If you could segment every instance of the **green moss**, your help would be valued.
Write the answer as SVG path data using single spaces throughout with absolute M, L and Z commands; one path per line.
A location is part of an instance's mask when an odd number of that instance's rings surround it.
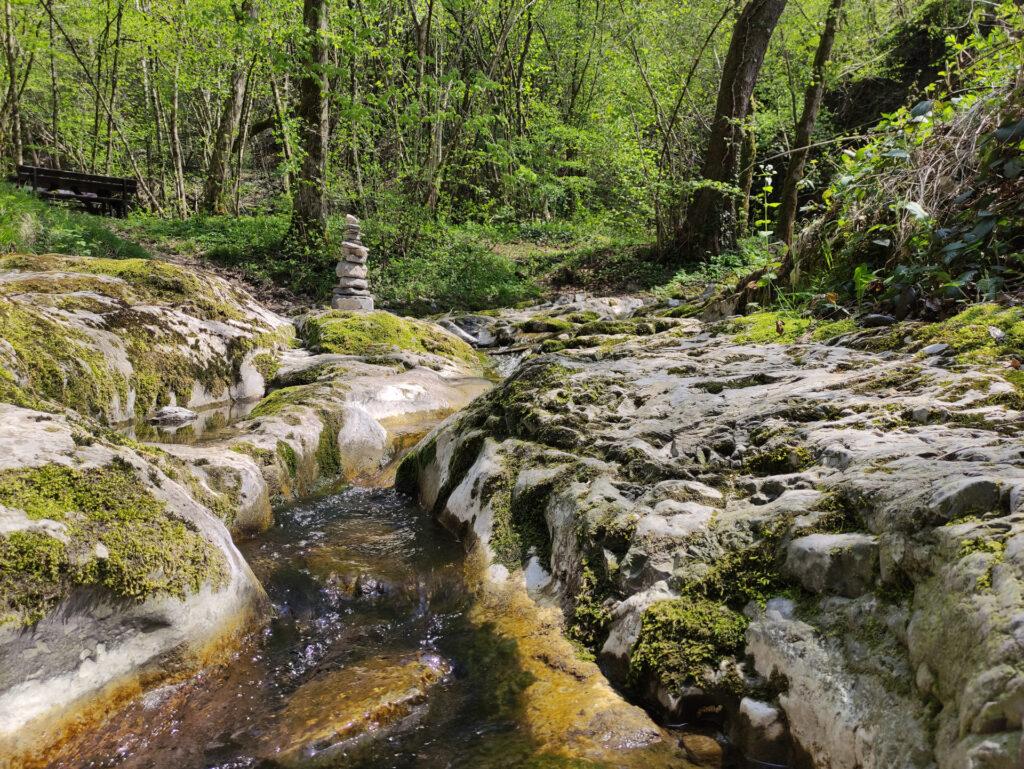
M 517 324 L 518 328 L 527 333 L 556 333 L 572 331 L 576 326 L 572 321 L 557 317 L 545 317 L 541 316 L 523 321 Z
M 744 460 L 743 465 L 746 472 L 757 475 L 777 475 L 800 471 L 814 464 L 815 460 L 813 455 L 806 447 L 785 445 L 780 445 L 775 447 L 751 453 Z
M 338 436 L 342 427 L 341 420 L 333 414 L 322 411 L 320 415 L 323 426 L 320 433 L 316 455 L 319 477 L 326 480 L 335 478 L 341 475 L 342 470 L 340 453 L 338 443 Z
M 0 337 L 11 345 L 17 357 L 16 367 L 24 383 L 15 391 L 10 371 L 6 376 L 7 384 L 3 386 L 6 395 L 28 402 L 33 398 L 51 400 L 87 415 L 109 417 L 115 398 L 127 398 L 127 384 L 123 377 L 108 367 L 106 360 L 84 333 L 64 326 L 46 317 L 37 310 L 0 298 Z
M 728 332 L 735 335 L 735 341 L 742 343 L 791 343 L 803 335 L 812 326 L 812 320 L 789 311 L 773 311 L 771 312 L 760 312 L 732 319 L 728 327 Z M 783 323 L 783 334 L 778 333 L 778 322 Z
M 271 382 L 277 374 L 281 367 L 280 361 L 277 355 L 269 353 L 261 353 L 253 357 L 252 362 L 253 365 L 267 383 Z
M 267 449 L 262 449 L 249 442 L 242 441 L 234 443 L 230 447 L 231 451 L 249 456 L 262 465 L 266 465 L 273 461 L 276 455 L 274 451 Z
M 23 537 L 12 544 L 10 535 L 4 546 L 11 557 L 4 560 L 0 580 L 8 594 L 4 599 L 6 620 L 28 624 L 45 615 L 74 585 L 101 585 L 118 597 L 142 600 L 159 593 L 183 597 L 207 584 L 221 585 L 227 574 L 222 555 L 185 522 L 168 514 L 165 503 L 152 496 L 142 487 L 132 465 L 117 459 L 111 465 L 83 470 L 52 464 L 38 468 L 0 473 L 0 505 L 24 511 L 31 520 L 53 520 L 63 525 L 68 543 L 61 543 L 66 557 L 60 560 L 57 546 L 46 540 Z M 30 550 L 46 565 L 45 573 L 26 563 Z M 101 558 L 97 543 L 107 550 Z M 20 561 L 14 553 L 24 554 Z
M 569 638 L 586 650 L 595 651 L 606 636 L 607 627 L 611 620 L 611 613 L 604 606 L 604 598 L 609 594 L 609 586 L 605 585 L 588 563 L 584 560 L 579 579 L 579 587 L 573 601 L 573 611 L 569 625 Z
M 397 490 L 410 496 L 417 497 L 419 492 L 419 480 L 422 472 L 436 460 L 436 438 L 432 438 L 411 452 L 402 460 L 397 471 L 395 485 Z
M 811 332 L 811 338 L 815 341 L 827 341 L 837 337 L 852 333 L 858 329 L 856 323 L 851 317 L 843 320 L 828 322 L 815 326 Z
M 715 669 L 721 659 L 738 655 L 741 651 L 748 622 L 744 616 L 717 602 L 689 597 L 656 602 L 643 613 L 640 633 L 630 655 L 630 675 L 638 681 L 653 677 L 677 692 L 689 684 L 708 685 L 708 671 Z
M 0 366 L 0 402 L 6 403 L 25 408 L 44 411 L 49 409 L 44 402 L 22 389 L 11 374 L 5 369 Z
M 316 385 L 297 385 L 276 390 L 265 397 L 253 410 L 250 414 L 250 418 L 262 418 L 276 416 L 289 409 L 296 406 L 310 406 L 315 402 L 318 389 Z
M 284 467 L 292 479 L 297 476 L 299 463 L 297 454 L 295 450 L 289 443 L 279 440 L 276 446 L 276 452 Z
M 818 502 L 814 505 L 813 510 L 818 513 L 811 531 L 805 533 L 849 533 L 861 530 L 858 513 L 861 503 L 856 497 L 856 493 L 846 489 L 837 489 L 824 494 Z
M 387 354 L 395 349 L 438 355 L 456 361 L 477 365 L 479 361 L 477 354 L 469 345 L 432 324 L 409 318 L 403 318 L 387 312 L 355 313 L 335 311 L 310 319 L 303 328 L 308 346 L 315 352 L 363 356 Z
M 912 335 L 922 344 L 947 343 L 964 361 L 978 363 L 989 363 L 997 360 L 1000 356 L 1013 353 L 1019 354 L 1024 347 L 1024 309 L 1017 307 L 1004 307 L 994 304 L 978 304 L 969 307 L 957 315 L 942 322 L 927 325 L 915 330 Z M 990 327 L 1000 330 L 1005 336 L 998 341 L 991 335 Z
M 962 542 L 959 551 L 959 557 L 964 558 L 979 553 L 986 554 L 988 562 L 988 567 L 984 574 L 978 579 L 977 585 L 978 589 L 987 590 L 992 589 L 992 572 L 995 567 L 1003 562 L 1005 558 L 1006 543 L 1000 540 L 985 538 L 977 538 Z
M 61 577 L 68 567 L 68 558 L 64 543 L 58 539 L 40 531 L 16 531 L 0 536 L 0 626 L 9 623 L 29 625 L 41 620 L 61 599 Z

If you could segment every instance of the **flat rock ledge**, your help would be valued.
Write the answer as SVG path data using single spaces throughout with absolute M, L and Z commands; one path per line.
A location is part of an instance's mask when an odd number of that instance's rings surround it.
M 399 468 L 398 483 L 504 570 L 522 571 L 532 590 L 560 601 L 572 637 L 595 651 L 620 683 L 669 718 L 715 717 L 748 760 L 844 769 L 899 766 L 909 769 L 1011 769 L 1022 765 L 1021 731 L 1024 718 L 1024 451 L 1020 393 L 1000 375 L 922 354 L 861 352 L 835 343 L 745 344 L 688 319 L 660 326 L 640 319 L 642 337 L 620 322 L 543 348 L 532 347 L 505 383 L 430 434 Z

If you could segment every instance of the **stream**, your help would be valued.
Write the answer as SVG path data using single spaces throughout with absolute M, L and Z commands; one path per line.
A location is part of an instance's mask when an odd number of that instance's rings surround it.
M 393 490 L 350 489 L 334 495 L 280 509 L 273 529 L 240 547 L 272 601 L 272 618 L 265 630 L 254 635 L 228 664 L 211 668 L 187 680 L 145 693 L 97 728 L 64 745 L 52 767 L 149 767 L 153 769 L 230 769 L 293 766 L 372 767 L 376 769 L 443 767 L 584 766 L 548 757 L 536 759 L 534 746 L 517 722 L 517 693 L 530 682 L 516 666 L 515 643 L 471 622 L 465 616 L 471 597 L 465 585 L 465 558 L 460 544 L 427 514 Z M 365 704 L 391 683 L 400 692 L 411 685 L 401 673 L 413 666 L 415 678 L 432 682 L 429 693 L 379 715 L 378 722 L 343 740 L 316 738 L 314 734 L 347 734 L 337 724 L 364 717 Z

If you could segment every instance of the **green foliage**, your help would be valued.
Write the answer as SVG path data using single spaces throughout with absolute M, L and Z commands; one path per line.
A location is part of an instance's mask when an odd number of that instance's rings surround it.
M 1024 22 L 1024 10 L 1006 1 L 995 8 L 977 12 L 975 32 L 962 38 L 948 37 L 945 79 L 926 88 L 918 103 L 884 116 L 867 142 L 840 155 L 838 173 L 822 197 L 828 213 L 815 245 L 822 247 L 825 265 L 811 253 L 813 282 L 839 288 L 849 287 L 856 299 L 887 300 L 913 288 L 943 306 L 988 299 L 1024 282 L 1019 243 L 1024 233 L 1024 212 L 1017 187 L 1024 169 L 1024 114 L 1017 83 L 1023 43 L 1015 32 Z M 927 179 L 943 179 L 945 184 L 930 184 Z

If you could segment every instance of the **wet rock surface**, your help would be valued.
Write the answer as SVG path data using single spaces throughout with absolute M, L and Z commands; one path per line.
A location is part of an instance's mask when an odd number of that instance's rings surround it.
M 621 680 L 645 681 L 648 702 L 677 719 L 715 712 L 720 720 L 753 728 L 751 707 L 741 713 L 745 696 L 779 712 L 763 739 L 747 736 L 736 743 L 753 760 L 771 761 L 780 741 L 773 731 L 785 724 L 787 743 L 817 766 L 1015 767 L 1020 759 L 1022 710 L 1019 680 L 1024 574 L 1024 448 L 1019 393 L 995 371 L 971 368 L 929 353 L 871 352 L 834 343 L 746 344 L 687 319 L 659 326 L 652 319 L 632 318 L 625 324 L 547 332 L 504 384 L 431 435 L 399 471 L 399 481 L 452 528 L 484 546 L 493 560 L 514 571 L 538 556 L 572 626 L 569 632 L 597 651 Z
M 55 769 L 102 765 L 113 757 L 124 769 L 258 766 L 501 769 L 512 766 L 597 766 L 630 769 L 686 769 L 691 765 L 641 709 L 628 704 L 607 684 L 594 663 L 582 660 L 561 633 L 563 622 L 558 609 L 539 610 L 517 583 L 498 585 L 481 581 L 479 563 L 466 561 L 461 546 L 427 514 L 393 491 L 355 489 L 279 511 L 277 524 L 259 539 L 242 544 L 242 550 L 273 603 L 273 618 L 266 631 L 255 634 L 229 662 L 144 694 L 61 747 L 48 764 Z

